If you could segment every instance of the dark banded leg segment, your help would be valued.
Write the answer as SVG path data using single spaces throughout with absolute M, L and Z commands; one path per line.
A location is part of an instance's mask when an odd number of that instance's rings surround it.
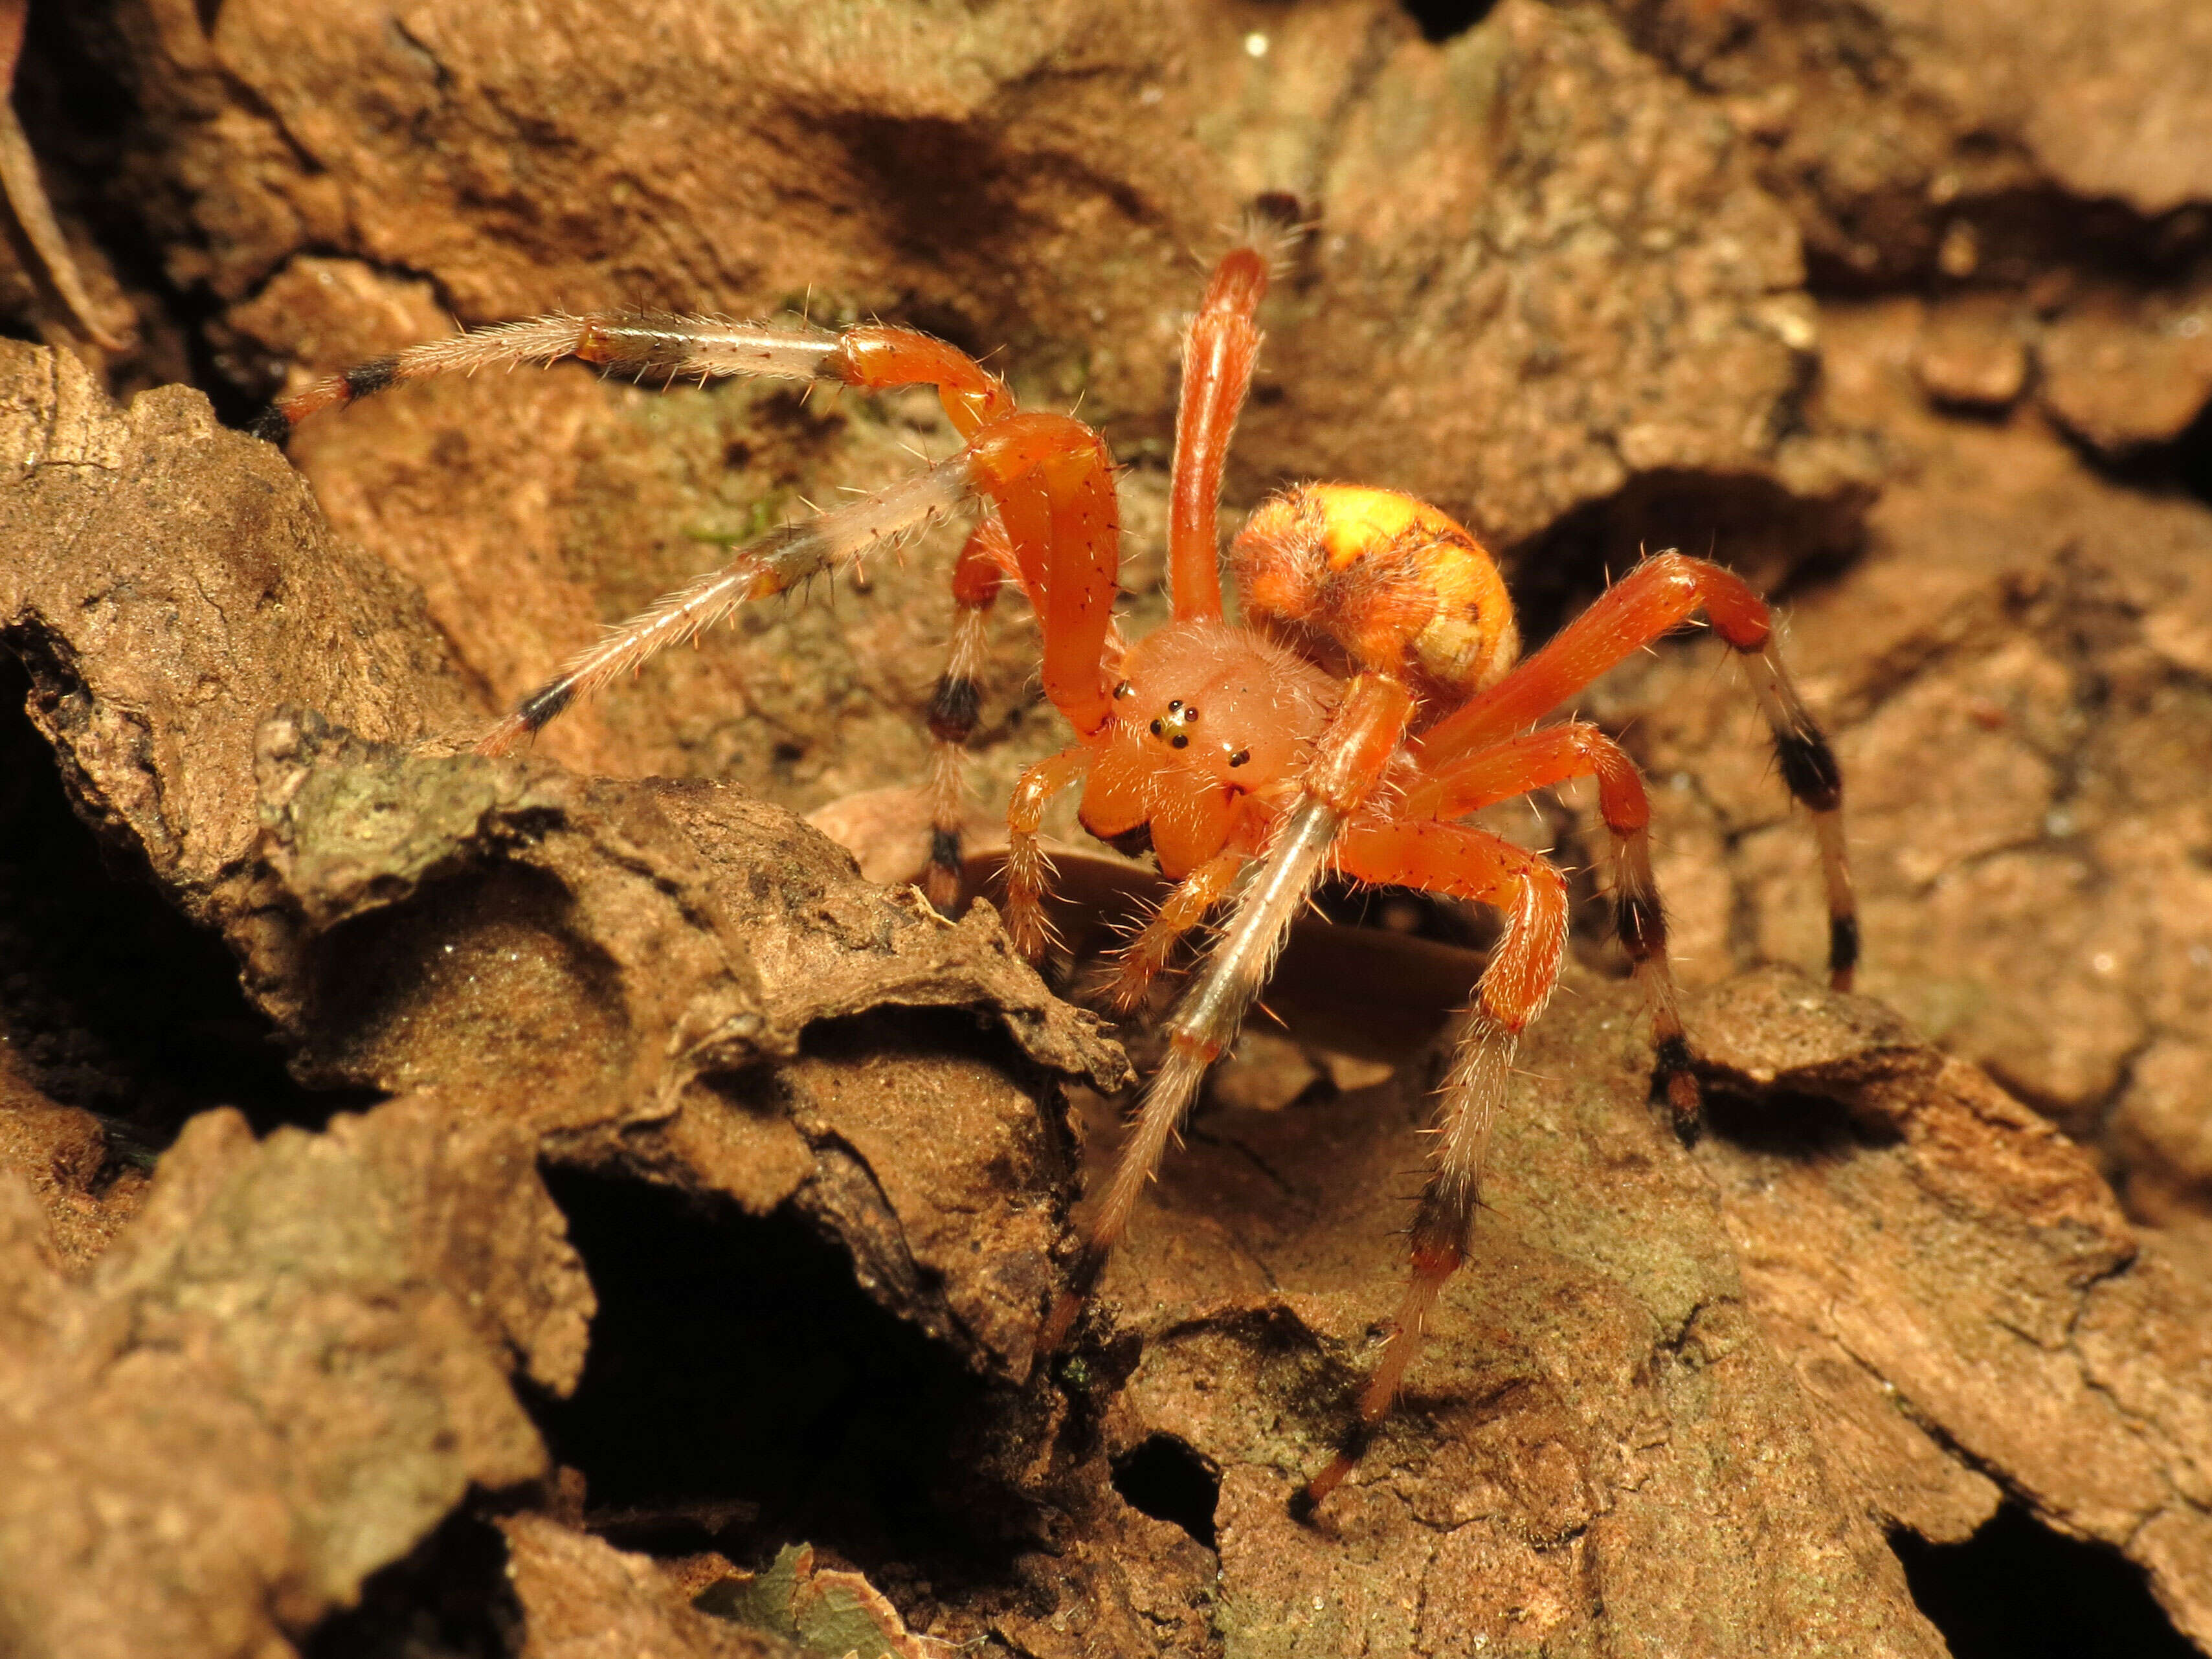
M 1842 823 L 1842 775 L 1832 747 L 1800 696 L 1771 638 L 1755 649 L 1741 649 L 1738 653 L 1772 736 L 1778 769 L 1791 795 L 1810 812 L 1820 849 L 1829 921 L 1828 965 L 1833 990 L 1851 990 L 1860 948 L 1860 933 Z
M 962 828 L 965 817 L 963 775 L 965 749 L 980 714 L 981 692 L 978 673 L 982 663 L 987 620 L 1004 581 L 1012 553 L 998 519 L 988 517 L 969 536 L 955 565 L 952 582 L 955 610 L 947 665 L 936 686 L 927 714 L 933 741 L 930 776 L 931 851 L 923 885 L 925 896 L 940 914 L 950 915 L 958 901 L 963 873 Z

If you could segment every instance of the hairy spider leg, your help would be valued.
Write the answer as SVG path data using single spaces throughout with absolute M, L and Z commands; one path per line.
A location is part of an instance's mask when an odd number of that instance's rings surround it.
M 1006 924 L 1014 949 L 1033 963 L 1042 960 L 1053 938 L 1042 903 L 1050 872 L 1037 835 L 1050 801 L 1086 777 L 1097 751 L 1080 741 L 1026 768 L 1019 776 L 1008 805 L 1009 846 L 1006 872 Z
M 760 375 L 835 381 L 871 392 L 912 384 L 933 386 L 954 428 L 971 444 L 983 428 L 1016 415 L 1015 399 L 1005 384 L 955 347 L 909 329 L 872 325 L 834 332 L 700 317 L 556 314 L 469 331 L 356 366 L 272 405 L 254 425 L 257 434 L 279 441 L 307 416 L 410 380 L 498 366 L 542 365 L 570 356 L 638 380 Z M 965 492 L 967 452 L 915 480 L 763 538 L 610 633 L 570 661 L 479 742 L 483 751 L 497 754 L 550 721 L 575 700 L 665 647 L 692 637 L 742 601 L 775 593 L 859 556 L 883 540 L 922 528 Z M 957 873 L 959 771 L 957 748 L 975 720 L 974 661 L 1000 571 L 1014 568 L 1003 533 L 980 528 L 955 570 L 954 661 L 929 712 L 938 745 L 933 793 L 934 830 L 956 835 L 948 862 Z M 932 890 L 943 897 L 946 857 L 933 857 Z M 933 854 L 943 854 L 942 834 L 933 837 Z
M 826 331 L 693 316 L 647 317 L 611 313 L 554 314 L 472 330 L 357 364 L 272 404 L 253 423 L 253 434 L 280 443 L 302 420 L 323 410 L 338 408 L 409 381 L 497 367 L 544 366 L 573 357 L 628 378 L 680 380 L 734 375 L 757 375 L 806 380 L 839 378 L 830 361 L 840 347 L 840 337 Z
M 963 871 L 962 829 L 964 816 L 963 765 L 966 746 L 980 714 L 981 693 L 977 673 L 983 658 L 988 617 L 1014 560 L 1004 526 L 995 516 L 988 516 L 972 531 L 956 562 L 952 580 L 955 611 L 946 665 L 937 684 L 926 715 L 933 742 L 930 775 L 931 850 L 923 884 L 925 895 L 940 913 L 949 915 L 957 902 Z
M 1215 267 L 1200 309 L 1185 332 L 1171 486 L 1170 548 L 1170 590 L 1176 619 L 1218 619 L 1222 615 L 1218 515 L 1226 452 L 1249 391 L 1262 337 L 1253 321 L 1269 281 L 1267 261 L 1253 246 L 1239 246 L 1224 256 Z
M 643 316 L 617 313 L 556 313 L 471 330 L 357 364 L 272 404 L 253 422 L 254 435 L 281 442 L 301 421 L 325 409 L 339 408 L 406 381 L 500 367 L 547 366 L 571 357 L 624 378 L 668 382 L 737 375 L 836 381 L 866 391 L 924 383 L 938 388 L 949 416 L 963 438 L 1015 406 L 1010 390 L 957 349 L 912 330 L 872 325 L 836 333 L 810 326 L 744 322 L 702 316 Z
M 994 422 L 973 441 L 975 485 L 995 506 L 1008 535 L 1023 587 L 1036 612 L 1042 637 L 1042 682 L 1046 695 L 1083 738 L 1097 733 L 1111 715 L 1107 656 L 1119 567 L 1120 534 L 1112 458 L 1096 432 L 1069 416 L 1024 412 Z
M 990 422 L 963 449 L 907 479 L 750 544 L 728 562 L 605 633 L 479 740 L 478 752 L 498 755 L 549 723 L 573 703 L 666 647 L 689 640 L 748 600 L 781 592 L 811 576 L 839 569 L 893 538 L 917 532 L 979 493 L 997 507 L 1012 544 L 1013 557 L 1045 629 L 1046 690 L 1079 729 L 1097 729 L 1108 707 L 1101 652 L 1110 611 L 1112 550 L 1118 545 L 1109 460 L 1095 433 L 1066 416 L 1014 414 Z
M 1616 929 L 1651 1012 L 1658 1076 L 1684 1144 L 1694 1141 L 1699 1128 L 1699 1099 L 1668 956 L 1665 913 L 1651 865 L 1650 845 L 1650 805 L 1642 777 L 1632 760 L 1596 726 L 1578 721 L 1535 731 L 1463 757 L 1407 790 L 1399 816 L 1458 819 L 1491 805 L 1583 775 L 1597 780 L 1599 813 L 1611 839 Z
M 1358 1402 L 1357 1418 L 1335 1456 L 1292 1500 L 1293 1516 L 1305 1520 L 1359 1461 L 1377 1425 L 1387 1417 L 1424 1337 L 1427 1320 L 1441 1289 L 1465 1258 L 1478 1201 L 1482 1164 L 1522 1032 L 1542 1011 L 1557 983 L 1566 939 L 1568 911 L 1565 882 L 1547 860 L 1480 830 L 1431 821 L 1357 822 L 1344 836 L 1337 858 L 1343 872 L 1363 881 L 1413 887 L 1482 902 L 1503 912 L 1506 927 L 1476 988 L 1436 1114 L 1434 1167 L 1418 1203 L 1410 1240 L 1411 1271 L 1407 1288 L 1380 1361 Z
M 498 756 L 547 726 L 581 696 L 586 696 L 664 649 L 690 641 L 748 601 L 779 594 L 816 575 L 848 567 L 872 550 L 920 531 L 961 504 L 969 495 L 970 453 L 964 450 L 885 489 L 749 543 L 724 564 L 666 595 L 644 611 L 604 631 L 601 640 L 573 655 L 555 674 L 478 739 L 477 752 Z
M 1291 923 L 1324 869 L 1344 824 L 1372 794 L 1403 738 L 1415 704 L 1413 692 L 1395 677 L 1372 672 L 1357 675 L 1318 744 L 1293 804 L 1284 815 L 1263 855 L 1236 884 L 1234 908 L 1223 933 L 1170 1018 L 1168 1055 L 1145 1095 L 1103 1199 L 1090 1224 L 1085 1249 L 1040 1333 L 1040 1352 L 1051 1352 L 1065 1340 L 1214 1060 L 1228 1048 L 1265 981 Z
M 1227 897 L 1237 877 L 1249 861 L 1242 850 L 1224 850 L 1197 866 L 1179 883 L 1119 955 L 1106 996 L 1117 1012 L 1127 1015 L 1142 1004 L 1154 978 L 1166 968 L 1182 939 Z
M 1112 609 L 1119 564 L 1119 525 L 1111 457 L 1095 432 L 1068 416 L 1024 413 L 995 422 L 977 439 L 979 487 L 989 496 L 1005 528 L 1018 580 L 1036 613 L 1042 636 L 1042 682 L 1047 696 L 1077 730 L 1077 744 L 1024 769 L 1008 808 L 1007 926 L 1014 945 L 1033 961 L 1042 957 L 1050 937 L 1041 902 L 1047 869 L 1036 834 L 1049 800 L 1086 774 L 1095 754 L 1090 743 L 1107 724 L 1110 712 L 1109 656 L 1115 638 Z
M 1830 927 L 1829 967 L 1833 988 L 1850 989 L 1858 954 L 1859 930 L 1842 828 L 1840 770 L 1827 741 L 1794 686 L 1778 651 L 1769 607 L 1741 578 L 1717 565 L 1669 550 L 1644 561 L 1565 628 L 1545 647 L 1421 736 L 1418 745 L 1421 764 L 1434 774 L 1463 756 L 1517 734 L 1632 653 L 1689 619 L 1700 608 L 1742 665 L 1769 728 L 1783 780 L 1791 794 L 1812 813 L 1822 863 Z
M 1218 264 L 1198 314 L 1186 331 L 1182 389 L 1178 410 L 1171 489 L 1170 583 L 1176 620 L 1218 620 L 1221 615 L 1218 511 L 1225 451 L 1249 388 L 1261 337 L 1251 320 L 1268 281 L 1266 260 L 1247 246 L 1232 250 Z M 1047 871 L 1036 830 L 1050 797 L 1086 776 L 1094 757 L 1081 743 L 1026 771 L 1009 809 L 1010 848 L 1006 872 L 1006 921 L 1014 943 L 1031 961 L 1041 960 L 1050 937 L 1041 902 Z M 1109 647 L 1110 617 L 1098 643 Z M 1083 731 L 1085 738 L 1096 736 L 1103 720 Z

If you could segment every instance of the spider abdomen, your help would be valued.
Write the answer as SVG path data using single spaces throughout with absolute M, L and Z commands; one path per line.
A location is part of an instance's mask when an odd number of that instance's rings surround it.
M 1259 627 L 1310 653 L 1339 659 L 1348 667 L 1405 677 L 1433 700 L 1456 703 L 1500 679 L 1518 658 L 1520 639 L 1510 599 L 1494 562 L 1473 534 L 1437 508 L 1396 492 L 1358 486 L 1313 484 L 1292 488 L 1261 504 L 1236 539 L 1231 555 L 1247 616 Z

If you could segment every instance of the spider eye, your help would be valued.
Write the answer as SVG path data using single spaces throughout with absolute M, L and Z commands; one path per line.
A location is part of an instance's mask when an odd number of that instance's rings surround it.
M 1240 767 L 1247 763 L 1250 758 L 1250 752 L 1249 749 L 1241 749 L 1230 757 L 1228 763 L 1231 768 Z
M 1173 749 L 1181 750 L 1188 747 L 1189 740 L 1187 735 L 1178 733 L 1169 740 Z
M 1132 694 L 1133 688 L 1130 683 L 1125 679 L 1116 685 L 1112 695 L 1116 700 L 1127 697 Z
M 1170 712 L 1181 709 L 1183 706 L 1180 699 L 1171 701 L 1169 707 Z
M 1155 738 L 1164 736 L 1164 726 L 1161 720 L 1155 718 L 1150 723 L 1149 730 Z
M 1200 715 L 1199 712 L 1195 707 L 1188 707 L 1182 712 L 1182 719 L 1186 724 L 1194 723 L 1199 719 Z

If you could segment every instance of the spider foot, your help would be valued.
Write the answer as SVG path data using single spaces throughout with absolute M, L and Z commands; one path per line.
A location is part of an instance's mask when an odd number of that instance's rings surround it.
M 1344 1480 L 1362 1459 L 1373 1437 L 1374 1425 L 1363 1418 L 1346 1432 L 1330 1463 L 1291 1496 L 1286 1507 L 1291 1518 L 1302 1527 L 1313 1525 L 1320 1505 Z
M 1686 1041 L 1680 1036 L 1670 1036 L 1658 1044 L 1653 1078 L 1653 1097 L 1663 1099 L 1669 1109 L 1676 1138 L 1686 1149 L 1693 1147 L 1702 1137 L 1704 1127 L 1702 1095 Z
M 962 854 L 959 832 L 940 829 L 933 829 L 930 860 L 921 884 L 929 904 L 941 915 L 951 919 L 957 909 L 962 885 Z
M 1089 1303 L 1090 1297 L 1103 1271 L 1109 1252 L 1106 1249 L 1095 1244 L 1087 1245 L 1068 1275 L 1067 1284 L 1057 1293 L 1038 1335 L 1036 1352 L 1042 1356 L 1059 1352 Z
M 1062 1291 L 1056 1296 L 1039 1334 L 1036 1350 L 1041 1354 L 1050 1355 L 1060 1350 L 1087 1304 L 1087 1297 L 1068 1291 Z

